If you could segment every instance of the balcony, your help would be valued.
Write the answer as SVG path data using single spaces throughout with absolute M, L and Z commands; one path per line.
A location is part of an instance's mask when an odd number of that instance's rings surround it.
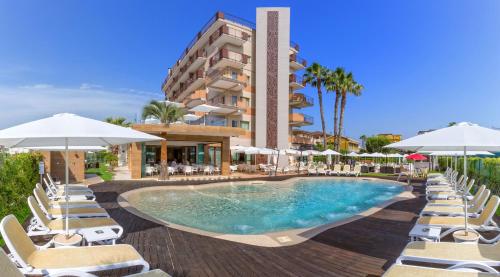
M 191 93 L 197 89 L 205 83 L 205 74 L 204 70 L 201 68 L 196 71 L 191 73 L 190 73 L 188 78 L 185 82 L 181 82 L 179 90 L 180 92 L 178 96 L 173 98 L 175 99 L 173 100 L 181 101 Z
M 249 34 L 240 30 L 235 29 L 230 27 L 227 24 L 220 27 L 210 36 L 209 41 L 209 45 L 210 49 L 213 49 L 221 47 L 227 43 L 238 46 L 242 46 L 249 38 Z
M 303 93 L 292 93 L 294 94 L 290 94 L 290 106 L 294 108 L 300 108 L 309 107 L 314 105 L 314 101 L 312 97 L 304 95 Z
M 240 91 L 246 86 L 246 82 L 241 80 L 241 74 L 237 71 L 233 70 L 230 68 L 226 68 L 222 70 L 215 70 L 211 72 L 208 76 L 208 80 L 207 85 L 214 88 L 225 90 L 236 91 Z
M 300 113 L 293 113 L 289 114 L 289 121 L 290 125 L 295 126 L 299 126 L 312 125 L 314 122 L 313 117 Z
M 298 53 L 300 49 L 298 44 L 296 42 L 290 41 L 290 54 L 294 54 Z
M 292 144 L 314 145 L 314 138 L 310 137 L 305 137 L 294 135 L 293 135 L 291 140 Z
M 238 69 L 242 69 L 248 62 L 248 56 L 244 54 L 228 50 L 227 48 L 221 48 L 210 60 L 210 67 L 214 69 L 214 70 L 218 69 L 222 69 L 228 67 L 230 67 Z
M 293 90 L 303 89 L 304 87 L 304 85 L 302 83 L 302 79 L 296 76 L 298 75 L 294 74 L 290 74 L 289 76 L 290 88 Z
M 229 115 L 238 115 L 244 112 L 245 112 L 248 107 L 249 106 L 245 103 L 241 101 L 237 101 L 236 103 L 227 103 L 229 102 L 224 99 L 229 98 L 233 95 L 229 95 L 219 94 L 218 96 L 214 97 L 208 101 L 208 104 L 214 106 L 218 107 L 219 109 L 213 112 L 214 114 Z
M 290 67 L 291 71 L 295 71 L 303 69 L 307 66 L 307 61 L 304 59 L 299 57 L 295 54 L 291 54 L 290 57 L 289 62 L 290 60 Z
M 196 91 L 193 93 L 188 97 L 187 98 L 184 103 L 187 108 L 192 108 L 199 105 L 206 103 L 207 99 L 207 92 L 203 90 L 198 90 L 200 91 Z

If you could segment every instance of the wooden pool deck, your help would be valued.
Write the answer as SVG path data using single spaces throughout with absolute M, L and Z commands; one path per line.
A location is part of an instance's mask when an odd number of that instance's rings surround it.
M 156 181 L 112 181 L 91 186 L 99 202 L 119 224 L 123 226 L 125 231 L 120 243 L 132 244 L 150 264 L 152 268 L 159 268 L 174 276 L 380 276 L 395 261 L 408 241 L 408 234 L 425 203 L 425 199 L 422 195 L 423 189 L 420 183 L 414 183 L 415 198 L 394 203 L 370 216 L 328 230 L 298 245 L 270 248 L 254 246 L 198 235 L 157 224 L 134 215 L 119 206 L 116 201 L 119 194 L 139 187 L 165 185 Z M 129 271 L 105 272 L 104 276 L 122 276 Z M 170 182 L 170 186 L 187 182 Z M 188 185 L 196 185 L 198 182 L 189 182 Z

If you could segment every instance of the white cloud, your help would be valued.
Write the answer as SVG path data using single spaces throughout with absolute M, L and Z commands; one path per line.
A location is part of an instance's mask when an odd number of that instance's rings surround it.
M 95 89 L 99 89 L 104 88 L 100 85 L 87 83 L 83 83 L 80 85 L 80 89 L 83 90 Z
M 101 120 L 109 116 L 123 116 L 127 118 L 131 121 L 134 121 L 136 117 L 140 117 L 140 113 L 143 106 L 152 99 L 163 99 L 162 93 L 157 93 L 142 91 L 131 92 L 120 89 L 103 89 L 99 87 L 91 86 L 69 87 L 57 87 L 47 84 L 37 84 L 28 86 L 14 87 L 0 86 L 0 129 L 59 113 L 66 112 L 73 113 L 96 119 Z

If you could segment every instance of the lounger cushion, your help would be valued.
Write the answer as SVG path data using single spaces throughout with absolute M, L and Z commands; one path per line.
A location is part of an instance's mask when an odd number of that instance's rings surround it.
M 452 270 L 442 269 L 436 268 L 415 266 L 405 265 L 394 265 L 382 276 L 387 277 L 412 277 L 416 276 L 423 277 L 436 277 L 440 276 L 459 277 L 482 277 L 497 276 L 491 273 L 473 272 L 468 272 Z
M 464 214 L 464 209 L 463 207 L 445 206 L 428 206 L 424 207 L 423 212 L 436 212 L 444 214 Z M 477 209 L 473 207 L 469 207 L 468 212 L 469 213 L 478 213 Z
M 442 205 L 463 205 L 463 200 L 461 199 L 452 199 L 448 200 L 431 200 L 426 203 L 430 204 L 435 205 L 433 204 Z
M 36 268 L 56 269 L 59 268 L 73 268 L 86 267 L 103 266 L 112 264 L 138 260 L 142 259 L 141 255 L 130 245 L 108 245 L 104 246 L 79 247 L 69 248 L 51 248 L 43 250 L 39 250 L 30 255 L 27 261 L 32 266 Z
M 98 206 L 98 203 L 93 200 L 81 200 L 79 201 L 69 201 L 69 205 L 77 206 L 78 205 L 94 205 Z M 66 204 L 66 200 L 55 200 L 50 202 L 52 206 L 65 206 Z
M 86 218 L 84 219 L 69 219 L 69 229 L 74 229 L 91 228 L 109 226 L 116 226 L 119 224 L 111 218 Z M 49 222 L 47 227 L 53 230 L 64 230 L 65 223 L 65 219 L 56 219 Z
M 92 193 L 88 191 L 69 191 L 68 195 L 73 196 L 93 196 L 93 193 Z M 60 197 L 65 195 L 64 191 L 60 190 L 62 191 L 57 191 L 57 196 Z
M 107 213 L 105 209 L 101 208 L 69 208 L 69 213 L 72 214 L 105 214 Z M 66 212 L 65 208 L 51 208 L 50 210 L 49 208 L 49 213 L 56 216 L 60 216 L 65 214 Z
M 401 256 L 422 257 L 432 259 L 438 259 L 456 261 L 500 261 L 500 247 L 494 244 L 473 244 L 449 242 L 427 242 L 419 241 L 409 243 L 403 251 Z

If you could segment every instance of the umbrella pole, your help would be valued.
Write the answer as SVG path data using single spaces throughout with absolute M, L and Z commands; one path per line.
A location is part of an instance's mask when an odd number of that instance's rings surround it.
M 465 236 L 469 235 L 468 234 L 468 223 L 467 204 L 467 191 L 465 191 L 467 187 L 467 184 L 465 184 L 465 189 L 463 193 L 464 202 L 465 216 Z M 464 148 L 464 180 L 467 180 L 467 149 L 465 145 Z
M 65 221 L 66 236 L 68 239 L 69 235 L 69 195 L 68 191 L 69 175 L 69 165 L 68 144 L 68 138 L 65 138 L 65 192 L 64 190 L 66 203 L 65 212 L 66 216 Z

